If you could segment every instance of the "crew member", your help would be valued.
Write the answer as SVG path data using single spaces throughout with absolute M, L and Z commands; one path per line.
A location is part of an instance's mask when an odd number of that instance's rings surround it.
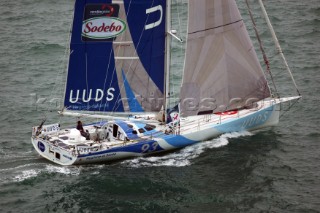
M 79 120 L 77 123 L 77 128 L 76 126 L 77 130 L 79 130 L 81 134 L 81 135 L 87 139 L 88 141 L 90 138 L 90 134 L 89 133 L 84 131 L 83 126 L 81 121 Z

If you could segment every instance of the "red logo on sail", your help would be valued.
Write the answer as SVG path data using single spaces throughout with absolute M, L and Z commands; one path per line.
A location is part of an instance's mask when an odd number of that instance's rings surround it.
M 112 16 L 115 11 L 114 7 L 110 5 L 104 4 L 103 4 L 101 8 L 103 10 L 107 10 L 107 8 L 109 13 L 106 14 L 106 16 Z

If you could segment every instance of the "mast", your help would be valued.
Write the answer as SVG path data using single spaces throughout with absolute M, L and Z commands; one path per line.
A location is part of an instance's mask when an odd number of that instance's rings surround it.
M 282 50 L 279 42 L 272 25 L 267 13 L 267 12 L 262 1 L 263 0 L 259 0 L 260 6 L 261 8 L 266 21 L 272 36 L 277 50 L 281 57 L 290 76 L 294 85 L 299 96 L 301 95 L 293 76 L 293 75 L 285 57 Z
M 166 115 L 169 104 L 170 93 L 169 89 L 170 89 L 169 85 L 170 83 L 169 79 L 170 75 L 170 71 L 171 49 L 171 38 L 170 34 L 171 28 L 171 0 L 167 0 L 166 15 L 166 58 L 165 65 L 166 63 L 165 78 L 165 94 L 164 92 L 165 104 L 164 111 L 165 117 L 165 121 L 167 121 L 167 115 Z

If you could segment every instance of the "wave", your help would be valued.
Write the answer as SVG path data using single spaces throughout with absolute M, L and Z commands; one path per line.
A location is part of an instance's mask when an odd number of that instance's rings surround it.
M 121 164 L 127 167 L 139 168 L 142 167 L 160 167 L 164 166 L 175 167 L 181 167 L 188 166 L 192 164 L 191 160 L 196 158 L 200 156 L 204 152 L 208 149 L 212 149 L 222 147 L 228 145 L 229 139 L 234 138 L 245 136 L 250 136 L 253 134 L 249 132 L 237 132 L 233 133 L 228 133 L 224 134 L 217 138 L 210 141 L 203 142 L 195 144 L 191 146 L 186 147 L 174 153 L 173 153 L 158 157 L 142 157 L 123 161 Z
M 141 157 L 123 161 L 119 164 L 126 167 L 136 168 L 147 167 L 161 167 L 165 166 L 172 167 L 181 167 L 188 166 L 192 164 L 192 160 L 198 157 L 207 150 L 222 147 L 228 145 L 229 139 L 253 135 L 249 132 L 237 132 L 235 133 L 228 133 L 224 134 L 219 137 L 212 140 L 199 143 L 184 148 L 176 152 L 160 156 Z M 27 163 L 29 164 L 18 165 L 14 167 L 8 168 L 4 168 L 0 169 L 0 183 L 21 182 L 41 175 L 52 174 L 60 174 L 68 176 L 77 176 L 83 173 L 89 172 L 94 175 L 99 174 L 101 169 L 107 165 L 75 166 L 66 167 L 44 163 Z M 26 158 L 26 155 L 19 157 Z
M 27 164 L 18 166 L 16 167 L 4 169 L 0 169 L 1 178 L 0 179 L 0 183 L 21 182 L 26 180 L 29 179 L 37 177 L 40 175 L 45 174 L 60 174 L 68 176 L 77 176 L 80 174 L 81 168 L 77 167 L 64 167 L 60 166 L 50 165 L 43 163 L 30 163 L 32 164 Z M 11 173 L 8 175 L 6 174 Z M 38 168 L 33 168 L 36 167 Z
M 14 152 L 3 149 L 0 149 L 0 159 L 1 161 L 6 163 L 7 164 L 16 163 L 21 161 L 25 161 L 38 159 L 34 154 L 33 156 L 33 151 L 29 151 L 17 152 L 14 153 Z M 0 170 L 1 172 L 1 168 Z
M 47 164 L 45 172 L 46 171 L 48 173 L 58 173 L 68 175 L 77 176 L 81 173 L 80 172 L 81 169 L 75 166 L 73 167 L 66 167 L 50 165 L 48 165 Z
M 27 179 L 29 179 L 35 177 L 36 177 L 41 174 L 55 174 L 57 173 L 69 176 L 70 175 L 74 176 L 78 176 L 80 173 L 79 169 L 76 167 L 69 168 L 67 167 L 62 167 L 50 165 L 46 165 L 45 168 L 33 169 L 32 169 L 21 171 L 16 175 L 12 178 L 14 182 L 21 182 Z
M 33 169 L 29 170 L 26 170 L 21 172 L 23 173 L 18 175 L 14 177 L 13 178 L 13 182 L 20 182 L 30 178 L 38 176 L 38 175 L 41 171 Z
M 30 43 L 28 49 L 24 50 L 29 54 L 37 54 L 50 53 L 54 52 L 63 53 L 63 52 L 65 49 L 65 47 L 63 45 L 55 43 L 36 42 L 31 42 L 33 43 Z

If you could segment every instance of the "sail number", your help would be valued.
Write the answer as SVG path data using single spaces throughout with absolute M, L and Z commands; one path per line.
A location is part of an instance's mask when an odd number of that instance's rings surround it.
M 159 145 L 158 142 L 155 142 L 151 144 L 144 144 L 141 148 L 142 153 L 152 152 L 156 151 Z

